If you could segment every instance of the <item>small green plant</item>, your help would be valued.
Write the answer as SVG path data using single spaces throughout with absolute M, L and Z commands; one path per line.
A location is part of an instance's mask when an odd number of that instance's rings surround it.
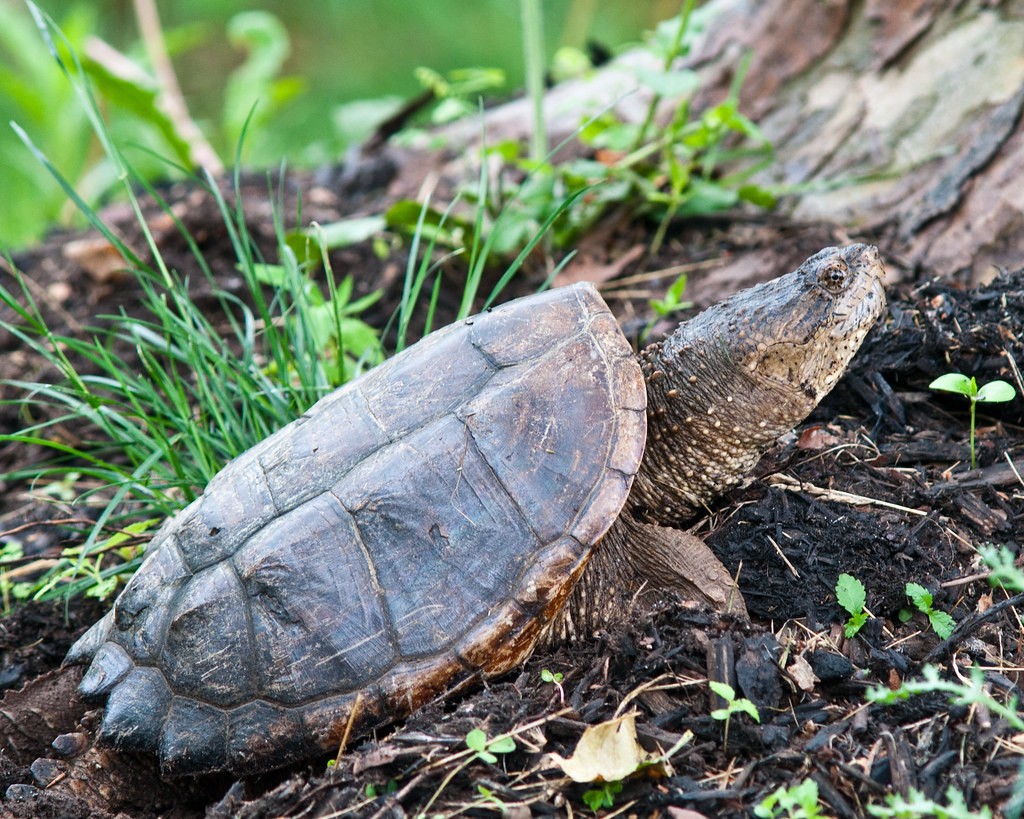
M 590 810 L 596 812 L 603 808 L 610 808 L 614 807 L 615 796 L 622 791 L 623 785 L 621 781 L 614 781 L 601 783 L 598 787 L 592 788 L 585 791 L 582 796 L 584 802 Z
M 861 629 L 871 615 L 866 609 L 866 591 L 864 585 L 856 578 L 851 575 L 844 573 L 839 575 L 835 588 L 838 603 L 850 616 L 845 625 L 844 635 L 849 639 L 853 638 Z
M 917 609 L 922 613 L 926 615 L 932 628 L 941 639 L 947 639 L 951 634 L 956 624 L 955 620 L 946 612 L 934 609 L 933 604 L 933 596 L 927 589 L 916 583 L 911 582 L 906 584 L 906 594 Z M 901 610 L 900 619 L 904 621 L 909 620 L 912 613 L 908 610 Z
M 501 737 L 490 741 L 485 732 L 478 728 L 470 731 L 466 736 L 466 745 L 472 750 L 476 752 L 475 758 L 490 764 L 495 764 L 498 760 L 496 754 L 506 754 L 516 750 L 515 740 L 509 736 Z
M 575 134 L 595 155 L 558 162 L 554 159 L 565 143 L 542 155 L 543 139 L 538 135 L 529 149 L 510 140 L 489 146 L 487 152 L 503 165 L 495 184 L 464 189 L 463 195 L 487 214 L 487 219 L 478 219 L 473 229 L 487 236 L 486 249 L 497 258 L 505 258 L 533 235 L 550 230 L 550 246 L 566 248 L 612 209 L 625 209 L 658 220 L 659 225 L 649 251 L 656 254 L 673 219 L 721 211 L 745 202 L 766 208 L 774 206 L 774 194 L 750 181 L 751 176 L 772 162 L 772 146 L 756 126 L 738 111 L 739 91 L 745 69 L 741 66 L 726 99 L 697 116 L 692 114 L 690 100 L 700 86 L 696 72 L 675 66 L 695 40 L 700 14 L 689 0 L 680 15 L 661 24 L 647 41 L 647 49 L 662 63 L 659 69 L 637 69 L 637 81 L 650 92 L 651 102 L 644 123 L 621 120 L 612 110 L 599 113 L 582 125 Z M 655 128 L 655 111 L 667 96 L 682 99 L 671 122 L 665 128 Z
M 970 446 L 971 468 L 975 469 L 977 465 L 975 445 L 976 407 L 977 403 L 1001 403 L 1013 400 L 1016 394 L 1014 387 L 1005 381 L 997 380 L 986 383 L 979 388 L 975 377 L 968 377 L 959 373 L 947 373 L 933 380 L 929 385 L 930 389 L 956 393 L 964 396 L 970 401 Z
M 304 300 L 297 310 L 286 315 L 283 320 L 294 324 L 293 332 L 308 329 L 313 353 L 323 361 L 328 381 L 333 385 L 341 385 L 354 378 L 365 369 L 380 362 L 383 358 L 377 331 L 357 317 L 381 297 L 381 291 L 376 291 L 359 299 L 352 300 L 353 282 L 351 276 L 346 276 L 335 286 L 333 275 L 328 277 L 329 295 L 325 296 L 321 288 L 306 275 L 302 282 L 290 282 L 286 279 L 299 270 L 296 265 L 257 265 L 254 269 L 257 280 L 282 292 L 294 292 Z M 280 377 L 275 364 L 270 364 L 269 374 Z M 294 369 L 287 377 L 295 376 Z
M 4 616 L 10 612 L 15 603 L 28 599 L 35 590 L 34 585 L 28 582 L 12 579 L 11 575 L 14 569 L 25 561 L 22 543 L 15 539 L 8 539 L 0 547 L 0 597 L 2 597 L 3 612 Z
M 978 549 L 983 561 L 992 571 L 989 580 L 991 585 L 1018 592 L 1024 591 L 1024 572 L 1016 566 L 1012 552 L 1004 546 L 998 548 L 991 545 Z
M 497 796 L 488 788 L 483 785 L 477 784 L 477 790 L 480 795 L 480 799 L 474 804 L 483 805 L 493 805 L 497 807 L 503 815 L 507 815 L 508 809 L 504 801 Z
M 685 291 L 688 280 L 687 273 L 679 276 L 668 289 L 664 299 L 652 299 L 648 302 L 652 310 L 660 317 L 666 317 L 676 312 L 688 309 L 693 306 L 693 302 L 683 300 L 682 296 Z
M 946 805 L 941 804 L 925 796 L 923 792 L 911 787 L 906 796 L 898 793 L 887 794 L 885 806 L 873 805 L 866 806 L 870 815 L 887 819 L 922 819 L 927 816 L 936 819 L 990 819 L 994 815 L 989 807 L 983 806 L 977 811 L 970 810 L 962 793 L 952 785 L 946 791 Z
M 1024 716 L 1019 712 L 1016 698 L 1011 699 L 1006 705 L 996 699 L 986 690 L 984 672 L 976 667 L 972 667 L 968 682 L 964 682 L 944 679 L 937 668 L 931 665 L 927 665 L 922 668 L 922 675 L 920 679 L 907 680 L 894 690 L 882 687 L 870 688 L 866 694 L 866 699 L 870 702 L 889 705 L 906 700 L 912 696 L 939 692 L 947 694 L 954 705 L 961 706 L 980 706 L 1005 720 L 1014 731 L 1024 731 Z
M 727 749 L 730 723 L 733 713 L 746 713 L 756 722 L 760 723 L 760 715 L 754 703 L 748 699 L 737 697 L 735 690 L 728 684 L 710 679 L 708 683 L 712 691 L 726 702 L 726 707 L 712 710 L 710 715 L 713 719 L 725 722 L 724 731 L 723 748 Z
M 761 801 L 754 809 L 754 815 L 763 819 L 780 819 L 784 817 L 791 819 L 815 819 L 824 815 L 819 806 L 819 794 L 817 782 L 810 778 L 788 787 L 780 787 L 773 793 Z
M 385 785 L 381 787 L 372 783 L 367 783 L 364 790 L 365 797 L 372 800 L 382 795 L 389 795 L 397 792 L 398 788 L 396 779 L 389 779 Z M 330 760 L 329 767 L 335 763 L 335 760 Z
M 453 758 L 466 757 L 447 773 L 431 797 L 423 807 L 420 815 L 427 816 L 430 808 L 445 790 L 455 776 L 473 762 L 480 761 L 490 764 L 494 764 L 498 762 L 497 754 L 506 754 L 516 750 L 516 743 L 512 736 L 505 734 L 490 740 L 482 729 L 477 728 L 468 732 L 465 739 L 468 750 L 456 753 Z M 484 801 L 492 801 L 485 797 Z
M 486 92 L 492 92 L 505 86 L 506 78 L 503 69 L 478 67 L 453 69 L 444 75 L 428 67 L 418 67 L 414 73 L 416 79 L 424 89 L 433 94 L 438 101 L 430 115 L 431 123 L 442 124 L 478 112 L 478 99 Z
M 1009 729 L 1018 733 L 1024 732 L 1024 718 L 1016 697 L 1012 697 L 1005 703 L 998 701 L 987 689 L 984 671 L 976 666 L 972 667 L 967 681 L 944 679 L 936 666 L 924 665 L 919 679 L 906 680 L 895 690 L 879 686 L 868 690 L 865 697 L 868 702 L 890 705 L 904 701 L 913 696 L 940 693 L 947 695 L 951 704 L 972 709 L 980 708 L 1005 721 Z M 990 813 L 971 814 L 965 811 L 962 794 L 947 792 L 948 807 L 924 805 L 919 813 L 903 804 L 898 805 L 891 803 L 879 813 L 869 809 L 874 816 L 897 817 L 939 816 L 951 819 L 989 817 Z M 1020 817 L 1024 806 L 1024 762 L 1018 768 L 1018 782 L 1007 806 L 1006 815 Z M 989 556 L 995 561 L 996 555 L 992 549 Z M 898 808 L 904 812 L 892 812 Z M 915 800 L 913 793 L 908 799 Z
M 540 674 L 542 682 L 553 684 L 558 689 L 560 702 L 564 704 L 564 690 L 562 686 L 564 675 L 560 672 L 553 672 L 546 668 L 541 670 Z

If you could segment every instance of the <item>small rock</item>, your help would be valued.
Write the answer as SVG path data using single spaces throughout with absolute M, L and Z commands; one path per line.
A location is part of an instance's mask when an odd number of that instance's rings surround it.
M 777 662 L 781 649 L 774 635 L 768 634 L 744 640 L 742 653 L 737 659 L 735 665 L 737 682 L 744 695 L 760 709 L 769 709 L 777 707 L 783 693 Z
M 14 663 L 9 666 L 4 667 L 0 672 L 0 689 L 5 689 L 12 688 L 20 683 L 25 672 L 25 668 L 24 664 L 18 663 Z
M 69 758 L 77 756 L 84 752 L 90 745 L 89 737 L 86 734 L 79 732 L 62 734 L 56 737 L 51 744 L 54 750 L 64 758 Z
M 67 771 L 67 764 L 61 760 L 57 760 L 48 758 L 38 758 L 30 765 L 30 770 L 36 783 L 42 788 L 46 788 L 65 775 Z
M 10 785 L 5 792 L 5 801 L 14 802 L 28 802 L 34 800 L 39 794 L 39 790 L 35 786 L 19 783 Z

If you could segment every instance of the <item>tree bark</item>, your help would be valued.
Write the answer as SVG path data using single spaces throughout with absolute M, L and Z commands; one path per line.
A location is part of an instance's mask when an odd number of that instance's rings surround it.
M 984 283 L 1005 267 L 1021 266 L 1024 233 L 1024 1 L 946 0 L 714 0 L 705 7 L 709 22 L 685 63 L 703 78 L 697 106 L 723 99 L 743 54 L 751 53 L 751 64 L 741 92 L 741 110 L 756 120 L 776 148 L 776 160 L 760 181 L 791 190 L 780 210 L 795 221 L 828 221 L 882 242 L 894 272 L 963 277 L 968 284 Z M 635 78 L 635 66 L 656 64 L 640 49 L 624 55 L 589 78 L 555 87 L 547 96 L 545 109 L 553 144 L 571 133 L 583 119 L 610 105 L 623 120 L 641 121 L 649 98 Z M 449 150 L 441 167 L 422 150 L 416 173 L 401 175 L 396 189 L 412 195 L 433 170 L 442 178 L 465 178 L 465 164 L 481 141 L 481 124 L 471 118 L 442 132 Z M 487 142 L 525 137 L 531 127 L 527 101 L 520 100 L 490 111 L 486 118 Z M 678 100 L 663 103 L 661 115 L 667 117 Z M 408 169 L 409 151 L 401 167 Z

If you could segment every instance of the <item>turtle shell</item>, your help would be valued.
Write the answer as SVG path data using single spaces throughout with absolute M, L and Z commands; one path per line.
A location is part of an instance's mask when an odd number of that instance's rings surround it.
M 517 300 L 439 331 L 323 399 L 301 417 L 228 464 L 209 484 L 202 496 L 161 528 L 144 563 L 108 613 L 71 650 L 69 661 L 92 660 L 79 689 L 87 699 L 108 699 L 99 737 L 121 748 L 158 753 L 165 774 L 186 774 L 223 769 L 251 773 L 337 749 L 343 737 L 388 722 L 481 676 L 500 675 L 524 660 L 573 587 L 594 548 L 620 512 L 640 462 L 646 434 L 645 393 L 640 368 L 605 303 L 591 285 L 583 284 Z

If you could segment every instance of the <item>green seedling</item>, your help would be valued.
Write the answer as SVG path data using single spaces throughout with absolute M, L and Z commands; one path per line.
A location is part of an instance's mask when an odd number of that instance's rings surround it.
M 515 740 L 511 737 L 503 737 L 492 740 L 488 739 L 486 733 L 481 729 L 473 729 L 466 736 L 466 743 L 469 748 L 476 752 L 475 758 L 487 763 L 494 764 L 498 761 L 496 754 L 506 754 L 516 750 Z
M 729 729 L 732 715 L 736 713 L 746 713 L 756 722 L 760 723 L 760 715 L 754 703 L 748 699 L 737 697 L 735 690 L 728 684 L 709 679 L 709 686 L 714 693 L 726 701 L 726 707 L 713 710 L 710 715 L 714 720 L 725 721 L 724 731 L 723 748 L 727 749 Z
M 483 785 L 477 785 L 477 790 L 481 798 L 474 804 L 483 805 L 490 804 L 496 806 L 504 816 L 508 814 L 508 808 L 504 801 L 494 794 L 495 793 Z
M 650 308 L 660 317 L 665 317 L 682 310 L 688 309 L 693 306 L 693 302 L 683 300 L 682 296 L 685 291 L 688 279 L 685 273 L 678 277 L 668 289 L 664 299 L 653 299 L 649 301 Z
M 643 329 L 640 339 L 641 344 L 645 344 L 649 335 L 659 318 L 666 317 L 683 310 L 688 309 L 693 306 L 693 302 L 681 299 L 688 282 L 687 273 L 679 276 L 667 290 L 664 299 L 652 299 L 648 302 L 651 309 L 655 314 Z
M 978 706 L 1003 719 L 1015 732 L 1024 732 L 1024 717 L 1019 710 L 1016 698 L 1011 698 L 1008 704 L 1004 704 L 991 695 L 988 691 L 984 672 L 976 666 L 972 668 L 968 682 L 944 679 L 935 666 L 927 665 L 922 668 L 922 678 L 906 680 L 895 690 L 879 686 L 866 691 L 866 701 L 889 706 L 907 700 L 912 696 L 936 693 L 946 694 L 952 704 L 959 706 Z
M 10 572 L 25 561 L 22 543 L 14 539 L 5 542 L 0 548 L 0 598 L 2 598 L 3 614 L 8 614 L 11 610 L 15 601 L 22 601 L 28 599 L 35 589 L 31 583 L 12 580 Z
M 992 381 L 979 387 L 975 378 L 958 373 L 948 373 L 933 380 L 929 385 L 930 389 L 961 394 L 970 400 L 970 444 L 971 468 L 975 469 L 977 465 L 975 445 L 976 409 L 977 403 L 1000 403 L 1012 401 L 1016 394 L 1014 387 L 1005 381 L 999 380 Z
M 553 672 L 546 668 L 541 670 L 540 676 L 543 682 L 555 685 L 559 693 L 560 702 L 564 704 L 564 690 L 562 686 L 564 675 L 560 672 Z
M 979 552 L 983 561 L 992 570 L 989 579 L 990 585 L 1016 592 L 1024 591 L 1024 572 L 1016 566 L 1013 553 L 1005 546 L 997 548 L 991 544 L 980 548 Z
M 590 810 L 596 812 L 603 808 L 610 808 L 614 806 L 614 800 L 616 795 L 622 791 L 623 785 L 621 781 L 614 781 L 601 783 L 599 787 L 589 789 L 583 793 L 583 800 Z
M 933 596 L 927 589 L 916 583 L 906 583 L 906 594 L 918 610 L 927 616 L 932 628 L 941 639 L 947 639 L 951 634 L 956 624 L 955 620 L 948 613 L 933 608 Z M 908 621 L 913 613 L 905 609 L 900 611 L 900 619 L 904 622 Z
M 866 600 L 866 592 L 862 583 L 856 578 L 843 572 L 838 578 L 835 589 L 839 605 L 851 615 L 845 625 L 845 636 L 849 639 L 854 637 L 861 629 L 871 615 L 865 608 Z
M 368 799 L 375 799 L 379 796 L 384 795 L 389 795 L 397 792 L 398 786 L 395 779 L 389 779 L 383 787 L 368 782 L 365 787 L 365 797 Z M 332 759 L 328 764 L 330 768 L 336 761 Z
M 812 779 L 808 779 L 787 788 L 781 786 L 773 793 L 761 801 L 754 809 L 754 815 L 763 819 L 780 819 L 784 817 L 791 819 L 815 819 L 824 815 L 819 806 L 819 795 L 817 783 Z
M 474 729 L 467 733 L 465 741 L 469 751 L 458 752 L 453 758 L 464 757 L 463 761 L 450 770 L 418 815 L 427 816 L 431 807 L 458 774 L 473 762 L 480 761 L 490 764 L 494 764 L 498 762 L 497 754 L 507 754 L 517 749 L 515 741 L 511 736 L 505 735 L 490 740 L 482 729 Z M 471 755 L 467 756 L 470 751 Z
M 893 705 L 907 700 L 912 696 L 940 693 L 947 696 L 951 704 L 971 709 L 978 708 L 1006 722 L 1010 730 L 1019 733 L 1024 732 L 1024 719 L 1016 697 L 1011 697 L 1005 704 L 994 697 L 988 689 L 985 672 L 976 666 L 971 667 L 968 681 L 944 679 L 937 667 L 926 664 L 922 669 L 920 679 L 906 680 L 895 690 L 880 686 L 867 690 L 865 697 L 868 702 L 885 705 Z M 917 813 L 906 810 L 902 813 L 878 813 L 871 811 L 872 815 L 892 817 L 941 816 L 950 819 L 961 817 L 986 817 L 992 814 L 968 814 L 965 807 L 961 813 L 954 796 L 947 791 L 948 806 L 941 813 L 937 811 Z M 1018 783 L 1005 810 L 1007 816 L 1021 816 L 1024 805 L 1024 789 L 1020 784 L 1024 779 L 1024 764 L 1018 770 Z M 894 809 L 897 805 L 890 805 L 886 810 Z
M 887 794 L 885 806 L 867 806 L 867 810 L 870 815 L 887 819 L 915 819 L 929 817 L 936 819 L 990 819 L 993 815 L 991 809 L 985 805 L 978 811 L 973 811 L 968 808 L 963 793 L 951 785 L 946 792 L 946 806 L 927 797 L 923 792 L 911 787 L 906 796 L 899 793 Z
M 298 281 L 289 282 L 287 278 L 300 275 L 297 266 L 260 264 L 253 268 L 257 280 L 282 292 L 289 288 L 297 296 L 295 311 L 287 314 L 284 320 L 293 324 L 289 329 L 295 337 L 300 337 L 310 352 L 322 361 L 326 375 L 332 386 L 344 384 L 383 359 L 377 331 L 357 317 L 383 295 L 381 290 L 352 301 L 353 279 L 346 275 L 336 286 L 332 278 L 328 278 L 329 294 L 325 295 L 321 289 L 312 279 L 305 277 Z M 274 369 L 277 363 L 271 363 L 270 374 L 278 378 L 283 375 Z M 294 371 L 287 376 L 294 378 Z

